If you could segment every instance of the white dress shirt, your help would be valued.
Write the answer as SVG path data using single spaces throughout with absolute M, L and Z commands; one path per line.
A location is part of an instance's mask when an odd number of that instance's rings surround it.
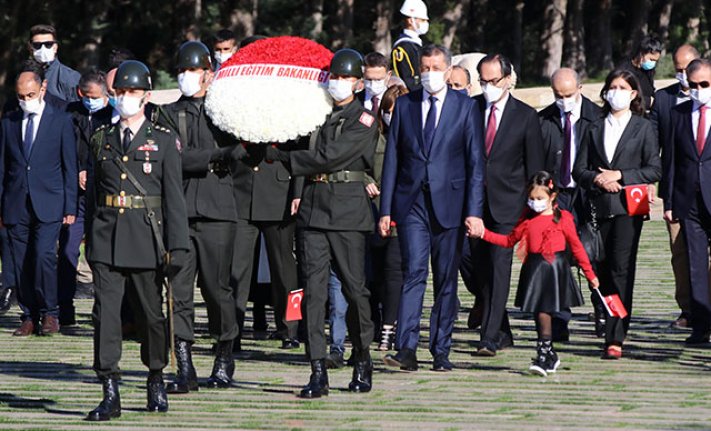
M 578 149 L 581 141 L 578 138 L 575 127 L 581 117 L 582 101 L 582 96 L 576 104 L 574 108 L 570 113 L 571 131 L 570 166 L 572 171 L 576 158 Z M 566 113 L 560 109 L 560 116 L 562 128 L 565 134 Z M 576 184 L 571 175 L 570 183 L 562 185 L 565 188 L 572 188 L 576 186 Z
M 35 114 L 33 122 L 33 132 L 32 143 L 36 139 L 37 133 L 39 128 L 40 122 L 44 109 L 46 105 L 43 99 L 40 103 L 40 107 L 39 112 Z M 29 113 L 23 111 L 22 130 L 22 140 L 24 144 L 26 134 L 26 130 L 29 118 Z
M 436 106 L 437 108 L 435 120 L 435 129 L 439 123 L 440 118 L 444 101 L 446 96 L 447 90 L 447 85 L 438 93 L 433 95 L 436 99 Z M 423 89 L 422 117 L 422 126 L 424 131 L 424 129 L 427 117 L 430 107 L 430 103 L 429 98 L 432 95 Z
M 700 116 L 700 109 L 701 105 L 697 104 L 699 103 L 694 100 L 691 117 L 692 121 L 692 129 L 695 142 L 698 134 L 698 128 Z M 711 126 L 711 106 L 707 106 L 705 114 L 705 135 L 708 141 L 709 134 L 709 130 Z
M 506 94 L 498 101 L 494 104 L 496 107 L 495 117 L 496 121 L 496 129 L 498 132 L 501 121 L 505 107 L 510 96 L 510 92 L 506 92 Z M 484 119 L 484 130 L 486 130 L 488 126 L 488 122 L 492 104 L 487 102 Z
M 632 114 L 630 110 L 628 110 L 619 118 L 614 117 L 612 113 L 608 114 L 605 120 L 604 127 L 604 147 L 608 162 L 612 163 L 613 158 L 621 137 L 630 120 L 631 120 Z

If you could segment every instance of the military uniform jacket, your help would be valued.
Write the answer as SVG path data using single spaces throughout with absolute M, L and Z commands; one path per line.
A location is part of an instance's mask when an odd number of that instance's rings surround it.
M 374 221 L 370 201 L 362 181 L 346 182 L 314 182 L 307 178 L 313 175 L 333 173 L 340 171 L 372 171 L 374 154 L 378 140 L 378 126 L 374 116 L 357 99 L 343 107 L 336 107 L 317 132 L 314 149 L 290 152 L 290 163 L 292 174 L 306 176 L 302 198 L 297 218 L 297 227 L 306 227 L 326 230 L 371 232 L 374 228 Z
M 233 185 L 229 165 L 225 163 L 211 163 L 210 159 L 215 150 L 223 146 L 234 145 L 236 141 L 213 125 L 206 115 L 204 108 L 204 98 L 194 98 L 182 96 L 179 100 L 171 104 L 164 106 L 162 110 L 167 118 L 168 126 L 180 134 L 184 133 L 188 136 L 180 136 L 183 147 L 181 155 L 184 191 L 188 218 L 203 218 L 221 221 L 236 221 L 237 210 L 233 193 Z M 184 112 L 185 131 L 179 126 L 181 113 Z
M 140 194 L 114 160 L 117 156 L 146 190 L 148 196 L 162 197 L 161 206 L 154 209 L 161 228 L 166 250 L 189 249 L 186 208 L 182 187 L 181 162 L 178 148 L 180 144 L 176 134 L 165 128 L 151 125 L 149 121 L 144 121 L 126 153 L 122 149 L 119 125 L 99 128 L 92 137 L 92 153 L 95 171 L 94 182 L 88 203 L 87 258 L 90 262 L 101 262 L 115 267 L 153 269 L 159 266 L 159 251 L 152 232 L 145 208 L 117 208 L 104 205 L 106 195 L 132 196 Z
M 420 59 L 422 47 L 421 39 L 412 37 L 406 33 L 401 33 L 395 43 L 394 42 L 391 58 L 393 69 L 396 75 L 404 81 L 409 91 L 413 91 L 421 88 L 419 67 L 420 69 Z

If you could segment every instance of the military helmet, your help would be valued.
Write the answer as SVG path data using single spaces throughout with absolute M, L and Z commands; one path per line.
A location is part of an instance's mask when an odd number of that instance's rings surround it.
M 362 78 L 363 74 L 363 67 L 364 63 L 363 58 L 359 52 L 355 50 L 347 48 L 337 50 L 332 59 L 330 65 L 330 71 L 332 74 L 339 75 L 354 76 L 352 77 Z
M 119 65 L 116 74 L 113 87 L 117 89 L 136 89 L 151 90 L 152 88 L 150 72 L 147 66 L 140 61 L 132 60 L 126 60 Z
M 194 68 L 209 69 L 211 68 L 211 62 L 209 49 L 202 42 L 196 41 L 187 41 L 180 46 L 178 53 L 177 67 L 179 70 L 184 69 L 190 69 Z

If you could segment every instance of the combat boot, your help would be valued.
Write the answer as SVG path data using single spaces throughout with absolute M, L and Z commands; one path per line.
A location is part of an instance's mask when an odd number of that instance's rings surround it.
M 356 358 L 353 369 L 352 380 L 349 385 L 349 391 L 359 393 L 371 392 L 372 386 L 372 381 L 373 363 L 368 351 L 363 352 L 357 352 L 353 354 Z
M 168 394 L 183 394 L 192 391 L 198 391 L 198 381 L 195 368 L 193 364 L 191 351 L 192 343 L 188 341 L 175 338 L 175 351 L 177 362 L 177 371 L 175 380 L 167 385 L 166 390 Z
M 147 381 L 147 410 L 150 412 L 159 412 L 163 413 L 168 411 L 168 400 L 162 372 L 163 371 L 159 370 L 157 371 L 150 371 Z
M 102 383 L 103 399 L 98 406 L 87 415 L 86 420 L 89 421 L 108 421 L 113 418 L 117 418 L 121 416 L 121 407 L 118 383 L 118 376 L 112 375 L 101 379 Z
M 329 385 L 326 367 L 324 359 L 311 361 L 311 370 L 312 370 L 309 382 L 300 392 L 300 398 L 319 398 L 322 396 L 327 396 L 329 391 Z
M 235 367 L 234 360 L 232 356 L 233 346 L 233 340 L 229 340 L 227 341 L 221 341 L 217 343 L 214 363 L 211 375 L 208 379 L 207 384 L 208 388 L 226 388 L 231 387 L 233 381 L 232 379 Z

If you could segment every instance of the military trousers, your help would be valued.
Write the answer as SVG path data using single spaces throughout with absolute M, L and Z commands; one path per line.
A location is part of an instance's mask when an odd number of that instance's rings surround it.
M 167 365 L 168 351 L 166 320 L 162 311 L 163 297 L 162 275 L 159 271 L 150 269 L 119 268 L 103 263 L 91 262 L 95 288 L 95 299 L 92 315 L 94 330 L 94 370 L 100 378 L 119 373 L 119 363 L 122 351 L 122 336 L 121 305 L 125 289 L 135 315 L 141 341 L 141 360 L 148 369 L 154 371 L 161 370 Z

